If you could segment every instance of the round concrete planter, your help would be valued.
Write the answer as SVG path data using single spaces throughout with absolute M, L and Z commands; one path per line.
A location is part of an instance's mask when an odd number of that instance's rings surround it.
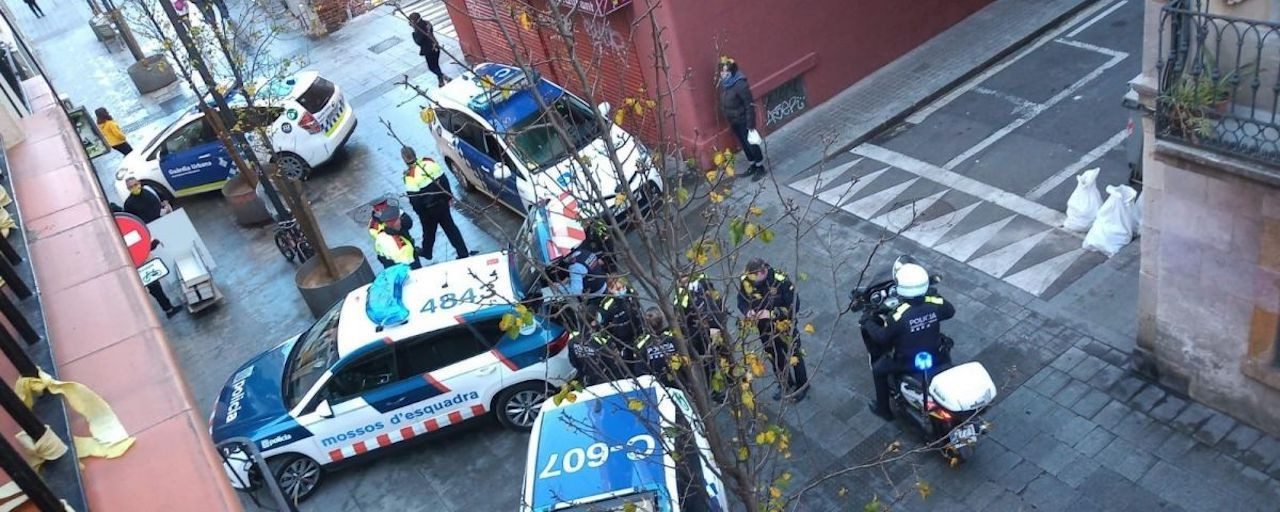
M 265 204 L 248 182 L 242 175 L 238 174 L 228 180 L 222 187 L 222 193 L 224 197 L 236 223 L 242 226 L 254 226 L 263 224 L 272 220 L 271 214 L 267 209 Z
M 128 67 L 128 73 L 140 93 L 148 93 L 164 87 L 176 81 L 177 77 L 173 69 L 163 55 L 153 55 L 144 58 Z
M 340 246 L 331 249 L 331 253 L 338 269 L 339 277 L 335 278 L 328 276 L 319 258 L 314 256 L 300 267 L 295 276 L 295 284 L 314 317 L 318 317 L 352 291 L 373 281 L 375 274 L 360 248 L 349 246 Z

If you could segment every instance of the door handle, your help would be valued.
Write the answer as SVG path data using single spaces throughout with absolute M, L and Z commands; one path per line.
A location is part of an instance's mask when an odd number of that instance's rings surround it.
M 198 157 L 200 159 L 207 159 L 212 157 L 212 154 L 206 153 Z
M 497 365 L 490 365 L 477 370 L 474 372 L 478 375 L 488 375 L 494 373 L 497 369 Z

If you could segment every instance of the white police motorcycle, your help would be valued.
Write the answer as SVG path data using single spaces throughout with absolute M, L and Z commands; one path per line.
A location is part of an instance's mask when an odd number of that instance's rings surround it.
M 924 352 L 913 355 L 914 371 L 890 377 L 891 406 L 896 417 L 907 417 L 922 432 L 925 442 L 939 444 L 942 455 L 954 466 L 970 458 L 980 437 L 989 431 L 991 425 L 981 420 L 980 413 L 995 400 L 997 390 L 989 374 L 981 363 L 975 361 L 953 366 L 949 363 L 952 340 L 944 335 L 941 360 L 936 362 L 931 354 Z M 851 293 L 850 310 L 861 312 L 864 318 L 881 321 L 901 303 L 893 278 L 865 288 L 856 288 Z M 887 349 L 871 342 L 867 332 L 863 328 L 861 334 L 872 364 L 881 357 L 890 356 Z M 895 274 L 902 264 L 915 262 L 905 255 L 893 264 Z M 936 274 L 930 279 L 935 284 L 941 281 Z

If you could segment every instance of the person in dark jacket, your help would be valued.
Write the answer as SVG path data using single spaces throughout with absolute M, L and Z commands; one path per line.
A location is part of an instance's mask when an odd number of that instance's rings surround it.
M 747 174 L 751 176 L 753 181 L 763 179 L 767 173 L 763 165 L 763 155 L 761 147 L 748 141 L 748 133 L 756 127 L 755 103 L 746 78 L 739 70 L 737 63 L 731 59 L 724 59 L 720 66 L 719 88 L 721 109 L 750 164 Z
M 747 320 L 755 322 L 766 353 L 772 361 L 779 383 L 779 390 L 772 396 L 776 400 L 789 393 L 790 400 L 799 401 L 807 394 L 808 384 L 806 367 L 794 323 L 798 302 L 793 283 L 781 272 L 774 269 L 760 258 L 753 258 L 747 265 L 739 283 L 738 296 L 738 308 Z
M 612 337 L 602 325 L 598 309 L 593 305 L 588 305 L 583 313 L 587 318 L 588 324 L 579 330 L 570 332 L 569 355 L 570 364 L 577 372 L 578 379 L 586 386 L 609 382 L 630 376 L 630 370 L 637 361 L 633 348 Z
M 127 178 L 126 183 L 130 195 L 124 199 L 123 210 L 138 217 L 145 223 L 149 223 L 161 217 L 169 208 L 168 203 L 162 200 L 154 193 L 147 189 L 135 178 Z
M 711 385 L 713 378 L 721 360 L 730 361 L 733 356 L 722 338 L 727 330 L 727 315 L 722 296 L 708 276 L 700 273 L 687 273 L 679 276 L 675 293 L 674 304 L 677 315 L 681 317 L 694 357 L 698 359 L 707 383 Z M 717 401 L 722 401 L 723 392 L 713 392 Z
M 887 348 L 889 353 L 873 363 L 873 376 L 876 392 L 876 401 L 868 406 L 873 413 L 885 420 L 893 420 L 893 415 L 889 402 L 890 391 L 889 376 L 913 371 L 917 354 L 928 353 L 935 369 L 950 364 L 949 354 L 945 348 L 940 323 L 953 317 L 955 313 L 955 306 L 932 292 L 928 273 L 921 266 L 914 264 L 905 264 L 895 273 L 896 291 L 902 302 L 882 319 L 871 317 L 862 319 L 862 328 L 874 344 Z
M 672 368 L 672 360 L 678 355 L 679 350 L 671 330 L 667 328 L 666 323 L 659 308 L 651 307 L 644 313 L 647 330 L 636 338 L 637 361 L 633 368 L 635 375 L 650 375 L 654 377 L 665 386 L 681 388 L 677 370 Z
M 439 86 L 443 87 L 449 79 L 443 72 L 440 65 L 441 47 L 434 33 L 433 27 L 429 21 L 421 17 L 420 13 L 412 13 L 409 17 L 409 22 L 414 31 L 413 36 L 414 41 L 420 49 L 420 55 L 424 56 L 431 72 L 437 76 Z

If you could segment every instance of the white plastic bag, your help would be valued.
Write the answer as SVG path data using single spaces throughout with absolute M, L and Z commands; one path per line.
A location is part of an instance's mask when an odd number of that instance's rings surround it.
M 747 136 L 747 141 L 751 144 L 759 146 L 764 142 L 761 136 L 758 131 L 754 129 L 749 129 Z
M 1100 171 L 1099 167 L 1084 171 L 1076 177 L 1077 185 L 1067 202 L 1066 217 L 1063 223 L 1063 228 L 1074 232 L 1085 232 L 1092 226 L 1102 203 L 1102 199 L 1096 185 L 1096 180 Z
M 1134 189 L 1126 185 L 1106 187 L 1108 197 L 1099 209 L 1094 223 L 1084 238 L 1083 245 L 1085 249 L 1101 252 L 1109 257 L 1114 255 L 1132 240 L 1137 227 L 1137 217 L 1134 210 L 1137 193 Z

